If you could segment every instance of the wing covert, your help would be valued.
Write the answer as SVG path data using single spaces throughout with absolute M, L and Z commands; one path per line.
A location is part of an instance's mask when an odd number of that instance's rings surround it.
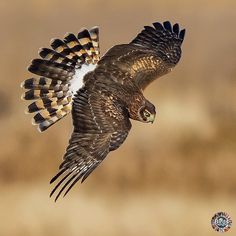
M 59 182 L 55 186 L 50 195 L 51 197 L 60 186 L 60 189 L 54 201 L 56 201 L 64 190 L 64 197 L 76 183 L 81 179 L 84 181 L 98 165 L 102 162 L 109 152 L 115 150 L 123 143 L 127 136 L 131 127 L 131 124 L 125 110 L 120 105 L 118 101 L 115 101 L 111 95 L 99 93 L 99 91 L 91 91 L 84 88 L 78 92 L 74 100 L 72 112 L 74 127 L 74 131 L 72 135 L 61 165 L 58 174 L 52 178 L 51 183 L 60 178 Z
M 149 26 L 145 26 L 143 30 L 128 44 L 117 45 L 110 49 L 102 58 L 98 64 L 104 66 L 113 68 L 115 66 L 126 73 L 129 73 L 137 86 L 142 90 L 153 81 L 157 78 L 171 71 L 181 58 L 181 45 L 184 39 L 185 30 L 180 30 L 178 24 L 172 25 L 167 21 L 162 24 L 157 22 L 153 23 L 153 27 Z
M 136 63 L 138 68 L 136 69 L 136 73 L 135 77 L 136 83 L 142 90 L 154 80 L 159 77 L 171 71 L 173 67 L 177 64 L 180 59 L 181 55 L 181 45 L 184 39 L 185 33 L 185 29 L 179 30 L 179 26 L 177 23 L 172 26 L 170 22 L 168 20 L 162 24 L 158 22 L 153 23 L 153 27 L 149 26 L 145 26 L 144 28 L 130 44 L 133 44 L 144 48 L 144 51 L 146 51 L 146 55 L 142 58 L 138 59 Z

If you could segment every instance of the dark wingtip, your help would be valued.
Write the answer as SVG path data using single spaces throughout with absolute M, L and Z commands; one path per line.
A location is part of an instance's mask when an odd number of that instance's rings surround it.
M 170 22 L 169 21 L 165 21 L 164 23 L 163 21 L 163 25 L 165 29 L 171 32 L 172 32 L 172 27 Z
M 172 33 L 173 34 L 182 41 L 183 41 L 185 34 L 185 29 L 182 29 L 180 32 L 180 28 L 178 23 L 176 23 L 172 26 L 170 22 L 171 21 L 164 21 L 166 22 L 162 22 L 164 23 L 162 24 L 158 22 L 154 22 L 153 25 L 157 31 L 161 31 L 166 30 Z M 145 27 L 146 30 L 148 30 L 148 27 Z
M 55 182 L 56 179 L 66 171 L 66 169 L 64 168 L 62 169 L 50 180 L 50 184 L 53 184 L 51 183 Z
M 66 174 L 56 185 L 53 189 L 50 194 L 50 197 L 53 195 L 58 188 L 64 181 L 71 173 L 72 172 L 70 172 Z M 59 192 L 56 197 L 55 200 L 56 201 L 59 197 L 62 191 L 64 190 L 65 186 L 59 191 Z M 54 180 L 53 181 L 51 179 L 50 183 L 52 182 L 54 182 L 55 179 L 54 179 L 56 176 L 57 178 L 59 173 L 61 174 L 63 174 L 59 172 L 58 174 L 54 177 L 53 178 Z
M 177 23 L 173 25 L 173 32 L 178 35 L 179 35 L 179 25 Z
M 152 26 L 154 26 L 156 30 L 163 30 L 163 27 L 161 23 L 157 22 L 156 22 L 152 24 L 154 25 Z
M 182 38 L 182 42 L 184 39 L 186 30 L 184 29 L 182 31 L 181 29 L 179 36 L 181 40 Z

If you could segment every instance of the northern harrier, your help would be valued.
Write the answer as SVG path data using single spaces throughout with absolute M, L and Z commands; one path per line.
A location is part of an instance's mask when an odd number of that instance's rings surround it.
M 66 34 L 63 40 L 57 39 L 52 40 L 51 45 L 52 49 L 42 48 L 39 53 L 41 59 L 34 59 L 27 70 L 39 76 L 25 80 L 21 86 L 27 90 L 23 95 L 24 100 L 36 100 L 29 105 L 27 111 L 31 113 L 36 113 L 32 123 L 38 125 L 39 131 L 44 131 L 72 111 L 74 129 L 58 173 L 52 178 L 51 182 L 58 181 L 51 193 L 51 197 L 59 188 L 55 201 L 64 191 L 64 197 L 80 178 L 84 181 L 103 160 L 109 152 L 118 149 L 126 138 L 131 128 L 131 119 L 147 123 L 155 121 L 155 106 L 144 97 L 143 90 L 155 79 L 171 71 L 181 58 L 181 46 L 186 30 L 180 30 L 178 24 L 172 25 L 167 21 L 162 24 L 157 22 L 153 23 L 153 27 L 147 25 L 130 43 L 113 46 L 100 60 L 99 45 L 99 32 L 97 26 L 89 30 L 83 28 L 76 37 L 73 33 Z

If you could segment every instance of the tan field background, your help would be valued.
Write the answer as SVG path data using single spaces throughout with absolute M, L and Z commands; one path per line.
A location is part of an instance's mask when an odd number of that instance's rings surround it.
M 236 235 L 236 73 L 236 1 L 221 0 L 197 1 L 158 0 L 134 1 L 94 1 L 52 1 L 42 0 L 38 1 L 22 0 L 11 1 L 0 0 L 0 25 L 1 29 L 0 60 L 1 81 L 0 92 L 0 149 L 0 235 L 31 236 L 66 236 L 127 236 L 152 236 L 156 235 L 167 236 L 208 236 L 219 235 L 211 228 L 210 221 L 212 216 L 219 211 L 225 211 L 231 215 L 233 222 L 232 229 L 224 235 Z M 155 82 L 145 91 L 145 96 L 156 105 L 158 112 L 157 119 L 153 125 L 149 125 L 133 122 L 133 128 L 127 140 L 119 150 L 110 154 L 100 167 L 91 175 L 83 185 L 78 184 L 67 197 L 55 203 L 49 196 L 50 189 L 49 180 L 56 173 L 68 142 L 72 127 L 70 116 L 61 121 L 41 135 L 30 123 L 31 116 L 23 113 L 27 103 L 20 100 L 21 93 L 20 82 L 32 75 L 26 69 L 31 59 L 38 57 L 37 52 L 40 47 L 48 47 L 50 38 L 61 37 L 67 32 L 76 32 L 83 27 L 100 26 L 100 43 L 103 54 L 112 45 L 131 41 L 144 25 L 149 25 L 153 22 L 166 20 L 178 23 L 188 30 L 183 45 L 183 55 L 179 64 L 171 73 Z

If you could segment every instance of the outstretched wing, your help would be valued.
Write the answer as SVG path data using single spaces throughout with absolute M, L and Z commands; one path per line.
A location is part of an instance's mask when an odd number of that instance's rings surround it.
M 111 71 L 115 66 L 129 74 L 133 79 L 138 87 L 143 90 L 154 80 L 159 77 L 171 71 L 180 59 L 181 55 L 181 45 L 183 41 L 185 33 L 185 30 L 180 30 L 178 24 L 171 25 L 170 22 L 167 21 L 162 24 L 157 22 L 152 24 L 154 27 L 149 26 L 145 26 L 143 31 L 137 35 L 137 36 L 130 44 L 117 45 L 110 49 L 103 57 L 98 64 L 102 66 L 110 66 Z M 124 81 L 119 81 L 122 83 Z
M 74 100 L 72 113 L 74 125 L 74 131 L 70 140 L 63 162 L 60 166 L 60 171 L 56 176 L 52 178 L 51 183 L 52 183 L 60 177 L 60 179 L 52 191 L 50 196 L 52 196 L 57 189 L 61 187 L 55 199 L 56 201 L 64 190 L 64 197 L 75 184 L 82 178 L 82 182 L 88 177 L 95 168 L 99 165 L 109 152 L 118 148 L 125 140 L 131 127 L 131 124 L 125 109 L 121 105 L 117 100 L 116 102 L 112 96 L 113 95 L 103 94 L 96 91 L 87 90 L 84 88 L 78 92 Z

